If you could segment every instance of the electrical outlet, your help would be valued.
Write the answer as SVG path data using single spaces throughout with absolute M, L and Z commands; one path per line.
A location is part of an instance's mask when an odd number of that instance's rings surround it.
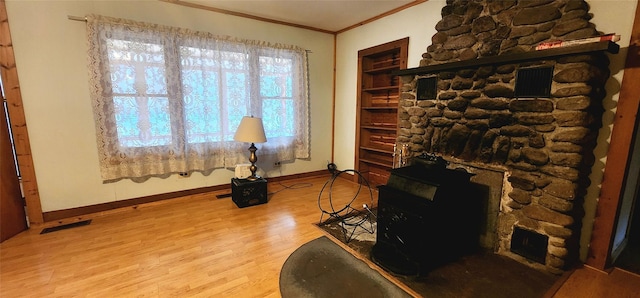
M 277 167 L 281 166 L 281 162 L 280 161 L 276 161 L 275 163 L 274 161 L 274 166 Z

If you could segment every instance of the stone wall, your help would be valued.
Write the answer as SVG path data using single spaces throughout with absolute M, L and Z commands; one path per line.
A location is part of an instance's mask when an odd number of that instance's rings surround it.
M 432 37 L 432 41 L 419 65 L 423 66 L 460 60 L 469 60 L 474 58 L 529 51 L 534 49 L 537 44 L 544 41 L 577 39 L 596 36 L 600 34 L 595 28 L 594 24 L 588 21 L 593 17 L 588 13 L 589 7 L 585 1 L 579 0 L 502 0 L 498 1 L 486 0 L 448 0 L 446 5 L 442 10 L 442 20 L 436 24 L 437 33 Z
M 538 267 L 559 274 L 578 258 L 578 244 L 581 220 L 583 216 L 582 203 L 589 182 L 588 176 L 594 161 L 593 151 L 602 113 L 601 103 L 604 96 L 604 84 L 609 77 L 608 60 L 605 54 L 597 52 L 537 61 L 507 63 L 402 77 L 403 86 L 400 104 L 398 143 L 408 143 L 413 153 L 431 152 L 451 160 L 472 164 L 488 164 L 504 168 L 507 173 L 510 191 L 502 199 L 498 227 L 498 252 L 511 256 L 534 267 Z M 588 5 L 584 1 L 564 0 L 491 1 L 487 0 L 450 0 L 442 10 L 443 19 L 436 25 L 437 32 L 421 61 L 421 67 L 483 57 L 532 51 L 539 42 L 590 37 L 599 34 L 589 21 Z M 518 69 L 543 66 L 554 68 L 550 96 L 542 98 L 516 98 L 514 89 Z M 545 264 L 540 265 L 511 253 L 509 249 L 514 225 L 550 237 Z M 437 98 L 432 100 L 416 100 L 416 83 L 419 78 L 437 76 Z

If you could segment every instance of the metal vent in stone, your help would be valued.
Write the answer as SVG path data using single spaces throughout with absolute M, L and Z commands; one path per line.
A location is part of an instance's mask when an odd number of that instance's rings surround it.
M 511 251 L 517 254 L 542 264 L 545 264 L 548 242 L 548 236 L 540 234 L 527 230 L 515 226 L 514 229 L 511 241 Z
M 417 100 L 429 100 L 436 99 L 437 89 L 437 77 L 433 77 L 421 78 L 417 80 Z
M 515 86 L 515 96 L 519 98 L 524 97 L 550 97 L 552 76 L 553 76 L 553 67 L 537 67 L 535 68 L 525 68 L 517 70 Z

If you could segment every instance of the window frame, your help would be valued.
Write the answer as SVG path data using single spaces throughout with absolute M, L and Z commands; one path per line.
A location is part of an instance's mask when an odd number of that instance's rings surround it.
M 268 142 L 258 145 L 262 155 L 270 155 L 280 161 L 290 161 L 310 158 L 310 109 L 308 81 L 308 52 L 300 47 L 252 40 L 248 40 L 179 28 L 89 14 L 87 18 L 89 88 L 96 129 L 96 139 L 101 175 L 105 183 L 127 178 L 139 182 L 155 176 L 168 177 L 171 173 L 192 172 L 197 171 L 207 175 L 217 168 L 230 167 L 246 162 L 246 144 L 230 140 L 233 132 L 243 116 L 264 116 L 262 105 L 268 102 L 255 96 L 260 94 L 260 87 L 263 83 L 254 81 L 252 76 L 261 72 L 249 63 L 257 64 L 259 55 L 255 55 L 255 62 L 231 62 L 239 65 L 244 64 L 249 67 L 244 71 L 246 82 L 242 83 L 254 87 L 243 93 L 224 93 L 223 89 L 215 87 L 217 94 L 223 94 L 216 105 L 201 99 L 208 94 L 201 88 L 193 88 L 195 106 L 186 106 L 188 91 L 182 83 L 182 75 L 187 76 L 185 67 L 179 57 L 181 47 L 186 48 L 205 49 L 258 54 L 265 50 L 264 56 L 276 58 L 281 56 L 292 58 L 289 70 L 292 77 L 292 87 L 292 98 L 291 105 L 272 114 L 278 117 L 292 115 L 295 125 L 290 125 L 293 136 L 283 137 L 273 137 L 268 130 L 279 131 L 277 127 L 283 123 L 279 118 L 274 118 L 273 122 L 263 119 Z M 172 143 L 165 145 L 142 143 L 148 147 L 121 147 L 118 135 L 112 77 L 105 42 L 109 39 L 164 45 L 165 69 L 166 80 L 175 79 L 178 85 L 169 83 L 166 90 L 169 95 L 168 106 L 178 105 L 180 113 L 179 123 L 171 127 Z M 206 140 L 206 136 L 196 138 L 188 145 L 186 134 L 190 128 L 192 132 L 223 136 L 200 144 L 199 139 Z M 190 111 L 204 124 L 188 127 L 184 115 Z M 144 49 L 131 48 L 131 55 L 144 55 Z M 194 73 L 194 79 L 203 85 L 213 82 L 206 78 L 198 81 L 198 75 Z M 208 126 L 207 121 L 221 123 L 217 131 Z M 226 114 L 220 117 L 209 113 L 219 108 Z M 130 123 L 136 123 L 139 118 L 131 112 Z M 149 119 L 162 124 L 164 119 Z M 134 102 L 129 109 L 138 111 Z M 136 128 L 131 128 L 132 135 L 138 133 Z M 270 85 L 272 91 L 278 89 Z M 229 102 L 229 107 L 221 106 Z
M 164 59 L 163 68 L 166 80 L 175 80 L 182 88 L 173 94 L 168 90 L 163 94 L 154 94 L 145 92 L 127 93 L 115 93 L 112 85 L 108 87 L 111 91 L 111 101 L 105 104 L 113 105 L 113 110 L 116 111 L 116 97 L 140 97 L 148 100 L 154 97 L 167 98 L 167 108 L 172 111 L 169 116 L 178 115 L 179 119 L 169 121 L 170 129 L 169 144 L 155 145 L 129 146 L 122 144 L 120 135 L 112 136 L 119 142 L 121 151 L 144 151 L 144 148 L 157 147 L 168 148 L 175 144 L 180 147 L 203 143 L 216 144 L 233 140 L 231 128 L 233 125 L 226 116 L 228 108 L 223 95 L 224 89 L 227 85 L 221 82 L 228 73 L 239 73 L 256 77 L 258 82 L 261 78 L 260 71 L 238 70 L 228 69 L 218 72 L 219 87 L 220 119 L 218 141 L 189 142 L 186 133 L 186 114 L 184 106 L 184 93 L 185 83 L 183 79 L 183 70 L 189 66 L 181 65 L 171 65 L 169 61 L 182 61 L 181 48 L 196 48 L 176 40 L 171 40 L 166 43 L 159 43 L 134 36 L 127 39 L 107 39 L 107 42 L 116 40 L 125 42 L 142 43 L 159 46 L 163 49 Z M 264 117 L 263 108 L 265 100 L 278 100 L 285 110 L 287 105 L 286 101 L 292 101 L 288 104 L 294 105 L 294 96 L 292 90 L 290 97 L 280 96 L 269 97 L 262 95 L 262 90 L 260 84 L 251 87 L 250 80 L 246 79 L 244 84 L 249 88 L 248 93 L 250 98 L 258 98 L 260 103 L 252 108 L 258 117 Z M 258 49 L 244 53 L 238 51 L 205 49 L 222 53 L 234 53 L 246 56 L 246 63 L 260 64 L 259 60 L 263 57 L 274 59 L 285 59 L 291 61 L 291 69 L 289 73 L 289 79 L 293 82 L 295 75 L 293 54 L 289 54 L 286 58 L 270 55 L 265 51 Z M 272 137 L 282 140 L 295 138 L 295 132 L 289 134 Z M 139 61 L 135 70 L 144 72 L 144 67 L 149 64 Z M 185 136 L 184 140 L 176 137 L 181 134 L 175 132 L 182 129 Z M 119 124 L 114 113 L 111 118 L 114 123 Z M 109 61 L 109 67 L 119 63 L 115 61 Z M 296 123 L 295 119 L 287 119 L 287 123 Z M 170 84 L 165 81 L 165 89 Z M 223 65 L 224 60 L 217 61 Z M 133 85 L 138 85 L 137 80 Z M 146 86 L 147 80 L 143 80 Z M 167 57 L 171 55 L 175 57 Z

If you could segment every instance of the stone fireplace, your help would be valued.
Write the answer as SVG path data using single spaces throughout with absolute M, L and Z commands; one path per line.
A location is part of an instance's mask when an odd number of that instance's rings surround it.
M 602 42 L 536 51 L 534 47 L 541 42 L 587 38 L 601 35 L 591 23 L 588 4 L 580 0 L 529 0 L 525 1 L 449 0 L 442 10 L 442 20 L 436 24 L 436 32 L 418 67 L 397 72 L 402 78 L 402 91 L 400 103 L 398 144 L 408 144 L 412 155 L 429 153 L 441 156 L 450 162 L 450 167 L 463 167 L 476 174 L 479 183 L 494 189 L 493 201 L 485 203 L 489 214 L 487 221 L 491 230 L 486 232 L 484 246 L 536 268 L 559 274 L 578 259 L 583 197 L 590 182 L 588 178 L 594 161 L 593 152 L 603 110 L 601 103 L 605 95 L 604 86 L 609 76 L 607 52 L 617 52 L 617 44 Z

